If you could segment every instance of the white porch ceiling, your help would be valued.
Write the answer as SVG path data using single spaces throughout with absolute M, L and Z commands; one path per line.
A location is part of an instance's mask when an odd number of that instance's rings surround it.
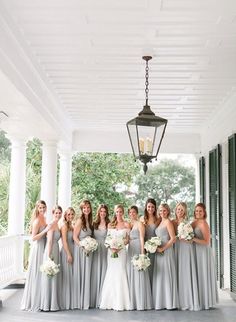
M 43 102 L 45 109 L 55 116 L 61 127 L 76 133 L 97 133 L 98 131 L 124 133 L 126 122 L 138 114 L 144 104 L 144 75 L 145 64 L 141 57 L 146 54 L 154 56 L 150 63 L 150 83 L 149 102 L 153 111 L 158 115 L 168 119 L 167 134 L 174 136 L 175 134 L 196 136 L 206 127 L 209 121 L 235 92 L 236 80 L 236 1 L 206 0 L 103 0 L 99 1 L 63 0 L 0 0 L 1 18 L 17 42 L 17 46 L 23 51 L 40 80 L 56 107 L 52 112 L 52 105 Z M 45 121 L 50 120 L 44 110 Z M 16 69 L 20 68 L 15 61 Z M 21 71 L 24 78 L 28 77 Z

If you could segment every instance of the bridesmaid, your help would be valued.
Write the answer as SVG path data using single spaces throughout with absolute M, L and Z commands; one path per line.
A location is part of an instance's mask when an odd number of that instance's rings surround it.
M 170 207 L 166 204 L 161 204 L 159 207 L 159 212 L 161 217 L 161 221 L 160 225 L 156 228 L 155 232 L 156 236 L 160 237 L 162 241 L 162 246 L 157 248 L 157 251 L 155 255 L 154 267 L 153 276 L 153 294 L 154 308 L 157 310 L 164 309 L 168 309 L 170 310 L 178 308 L 178 299 L 177 280 L 173 246 L 176 238 L 173 224 L 169 218 L 170 212 Z
M 200 309 L 208 309 L 215 306 L 218 301 L 218 293 L 216 280 L 216 276 L 215 265 L 211 247 L 210 246 L 210 229 L 208 224 L 206 220 L 207 215 L 205 205 L 202 203 L 198 203 L 195 207 L 194 214 L 195 222 L 194 220 L 193 225 L 195 236 L 193 239 L 194 244 L 196 253 L 197 271 L 198 287 L 199 295 Z
M 45 245 L 47 232 L 50 230 L 51 226 L 46 224 L 45 214 L 47 209 L 45 201 L 41 200 L 38 200 L 33 211 L 31 221 L 31 236 L 33 243 L 31 244 L 31 248 L 29 258 L 29 264 L 26 279 L 25 285 L 24 292 L 21 304 L 21 310 L 27 310 L 36 311 L 40 310 L 40 288 L 38 287 L 41 283 L 41 278 L 42 274 L 40 271 L 40 267 L 43 262 L 43 256 Z
M 194 254 L 194 249 L 192 241 L 187 241 L 178 239 L 174 245 L 175 257 L 176 262 L 177 280 L 179 300 L 179 308 L 182 310 L 192 310 L 196 311 L 199 310 L 199 302 L 197 282 L 196 267 L 196 260 Z M 185 202 L 180 202 L 176 205 L 175 212 L 176 218 L 173 222 L 175 228 L 175 232 L 177 236 L 178 230 L 178 225 L 187 219 L 187 206 Z
M 148 270 L 144 271 L 138 271 L 132 264 L 131 260 L 134 255 L 144 254 L 144 242 L 145 228 L 143 223 L 138 220 L 138 208 L 135 206 L 131 206 L 129 210 L 129 215 L 131 222 L 131 227 L 129 244 L 128 251 L 127 264 L 128 280 L 130 293 L 131 309 L 134 310 L 145 310 L 152 309 L 153 306 L 152 301 L 152 297 L 150 281 Z
M 155 236 L 155 230 L 158 225 L 160 222 L 160 218 L 157 217 L 157 210 L 156 201 L 152 198 L 148 198 L 145 205 L 144 215 L 139 219 L 144 223 L 145 229 L 145 241 Z M 148 269 L 150 277 L 150 281 L 152 281 L 153 275 L 153 271 L 155 254 L 149 254 L 150 260 L 151 260 L 151 264 Z
M 100 303 L 101 292 L 104 280 L 107 267 L 107 249 L 104 244 L 107 233 L 107 227 L 110 221 L 109 218 L 108 207 L 104 203 L 98 207 L 95 221 L 93 223 L 93 237 L 97 240 L 98 244 L 98 248 L 93 255 L 93 259 L 91 275 L 91 284 L 90 303 L 90 307 L 98 308 Z
M 73 277 L 74 278 L 73 287 L 73 293 L 72 308 L 83 309 L 88 309 L 90 305 L 90 285 L 91 269 L 93 253 L 87 256 L 80 245 L 80 240 L 81 240 L 88 236 L 91 236 L 93 228 L 92 225 L 92 209 L 91 204 L 89 200 L 83 200 L 80 205 L 81 215 L 76 221 L 73 233 L 74 245 Z
M 60 273 L 57 274 L 49 278 L 44 272 L 41 280 L 41 300 L 40 309 L 43 311 L 58 311 L 60 308 Z M 47 232 L 47 240 L 45 249 L 44 254 L 44 260 L 51 258 L 56 264 L 60 264 L 59 242 L 58 242 L 61 236 L 58 224 L 58 222 L 62 215 L 62 208 L 58 205 L 53 208 L 52 212 L 53 216 L 53 221 L 51 229 Z
M 67 310 L 72 308 L 72 294 L 73 276 L 73 272 L 72 268 L 74 247 L 73 234 L 73 222 L 75 215 L 74 208 L 70 207 L 65 211 L 61 228 L 62 246 L 60 254 L 61 258 L 61 268 L 60 266 L 61 274 L 61 309 L 65 309 Z

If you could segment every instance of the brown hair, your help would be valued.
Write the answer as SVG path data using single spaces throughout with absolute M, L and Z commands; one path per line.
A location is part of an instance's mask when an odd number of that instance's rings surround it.
M 157 207 L 155 199 L 151 198 L 148 198 L 145 205 L 144 214 L 144 224 L 146 225 L 148 221 L 148 215 L 149 217 L 148 213 L 147 208 L 148 203 L 150 203 L 154 205 L 155 207 L 154 218 L 155 216 L 155 221 L 156 223 L 158 219 L 157 216 Z
M 55 205 L 52 210 L 52 214 L 54 214 L 56 210 L 60 210 L 62 214 L 63 212 L 62 207 L 58 205 Z
M 201 207 L 203 209 L 204 215 L 204 219 L 208 218 L 207 217 L 206 207 L 204 203 L 198 203 L 195 205 L 194 212 L 194 218 L 196 219 L 195 211 L 197 207 Z
M 91 210 L 88 216 L 88 221 L 89 227 L 92 231 L 93 230 L 92 221 L 92 209 L 91 202 L 88 200 L 86 199 L 81 202 L 79 207 L 80 207 L 81 212 L 80 216 L 82 224 L 81 229 L 82 227 L 82 230 L 86 231 L 87 229 L 86 223 L 86 219 L 84 214 L 83 212 L 83 208 L 85 205 L 89 205 Z
M 129 213 L 131 209 L 132 211 L 132 209 L 136 211 L 137 215 L 139 212 L 138 207 L 136 205 L 132 205 L 128 210 Z
M 97 210 L 96 217 L 93 223 L 93 225 L 94 229 L 98 229 L 99 226 L 101 221 L 100 214 L 101 209 L 105 209 L 106 211 L 106 216 L 105 218 L 106 228 L 109 222 L 110 222 L 109 217 L 109 213 L 107 205 L 103 204 L 102 204 L 100 205 L 99 206 Z
M 122 209 L 124 215 L 124 208 L 122 204 L 117 204 L 116 206 L 115 204 L 114 211 L 114 215 L 111 221 L 111 224 L 110 222 L 111 227 L 116 227 L 117 223 L 117 218 L 115 212 L 116 214 L 116 210 L 120 208 L 121 209 Z

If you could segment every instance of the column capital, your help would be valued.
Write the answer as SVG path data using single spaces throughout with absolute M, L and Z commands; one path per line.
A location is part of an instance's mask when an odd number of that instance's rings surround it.
M 48 140 L 42 139 L 44 140 L 41 140 L 43 146 L 56 147 L 58 146 L 58 141 L 54 139 L 46 139 Z

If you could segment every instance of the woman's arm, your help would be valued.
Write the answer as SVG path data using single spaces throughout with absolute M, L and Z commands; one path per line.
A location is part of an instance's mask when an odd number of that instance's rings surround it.
M 74 227 L 73 235 L 73 239 L 75 243 L 79 246 L 80 241 L 78 237 L 80 233 L 82 225 L 82 222 L 80 218 L 78 219 L 77 220 Z
M 141 222 L 139 222 L 138 225 L 139 232 L 140 244 L 140 250 L 141 254 L 145 254 L 144 249 L 144 241 L 145 231 L 145 227 L 143 223 Z
M 176 239 L 175 232 L 173 224 L 169 219 L 166 226 L 170 237 L 170 238 L 166 244 L 164 246 L 160 247 L 157 248 L 157 252 L 163 253 L 161 252 L 163 252 L 169 248 L 175 243 Z
M 205 222 L 200 225 L 198 225 L 198 226 L 201 231 L 203 235 L 203 239 L 200 239 L 196 237 L 193 238 L 192 241 L 198 244 L 203 245 L 209 245 L 210 241 L 210 229 L 208 224 L 206 223 L 208 222 Z M 196 225 L 195 226 L 196 228 Z
M 35 219 L 32 225 L 32 241 L 40 240 L 41 238 L 45 236 L 51 227 L 51 224 L 47 225 L 40 233 L 39 231 L 40 227 L 40 223 L 39 220 Z
M 67 259 L 68 263 L 70 263 L 71 264 L 73 260 L 69 247 L 68 242 L 67 236 L 68 232 L 67 226 L 65 225 L 64 224 L 61 228 L 62 240 L 62 244 L 65 251 L 67 255 Z

